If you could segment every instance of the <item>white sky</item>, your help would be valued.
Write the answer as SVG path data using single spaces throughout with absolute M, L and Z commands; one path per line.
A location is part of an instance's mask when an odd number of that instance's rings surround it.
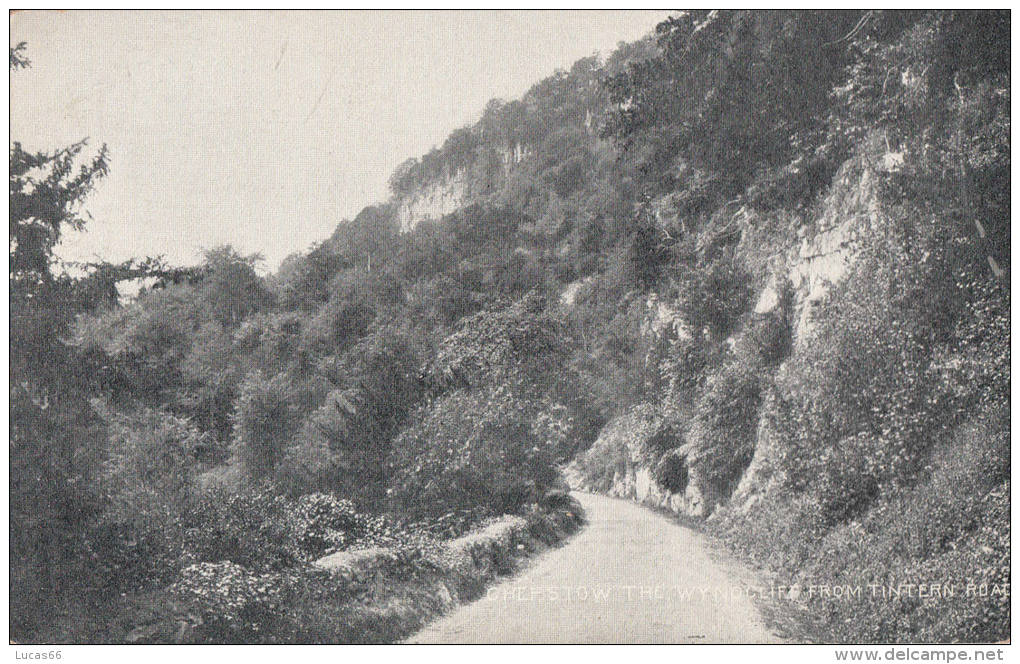
M 517 98 L 535 82 L 579 58 L 643 36 L 668 13 L 660 12 L 166 12 L 25 12 L 10 16 L 10 44 L 26 41 L 32 68 L 11 73 L 10 137 L 32 150 L 51 150 L 89 136 L 96 147 L 105 141 L 110 149 L 111 171 L 85 205 L 94 218 L 87 232 L 68 234 L 59 253 L 69 260 L 119 259 L 163 253 L 173 263 L 195 262 L 201 248 L 229 242 L 245 253 L 261 252 L 272 269 L 286 256 L 328 236 L 340 220 L 387 196 L 386 180 L 396 165 L 441 143 L 452 129 L 476 121 L 489 98 Z

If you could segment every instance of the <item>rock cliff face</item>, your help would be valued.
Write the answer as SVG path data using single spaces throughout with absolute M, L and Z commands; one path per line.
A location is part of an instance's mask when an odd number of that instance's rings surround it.
M 878 205 L 876 171 L 892 163 L 888 156 L 866 151 L 861 155 L 850 159 L 839 171 L 817 217 L 799 230 L 797 244 L 785 251 L 781 276 L 794 290 L 794 304 L 797 315 L 794 327 L 794 339 L 800 342 L 809 337 L 813 328 L 812 313 L 832 286 L 843 278 L 854 258 L 854 244 L 861 229 L 875 223 L 881 212 Z M 760 294 L 755 311 L 761 314 L 770 311 L 778 304 L 777 276 L 772 274 L 767 285 Z
M 400 232 L 410 232 L 420 223 L 427 220 L 436 221 L 472 203 L 471 186 L 477 186 L 477 182 L 472 182 L 472 174 L 462 169 L 446 176 L 430 181 L 419 187 L 412 193 L 397 198 L 397 210 Z M 518 142 L 492 149 L 491 153 L 501 169 L 502 177 L 506 177 L 514 167 L 530 158 L 533 154 L 532 148 L 523 143 Z
M 656 441 L 670 435 L 665 420 L 655 407 L 646 404 L 642 404 L 615 418 L 604 429 L 592 448 L 600 448 L 617 459 L 612 477 L 608 477 L 602 482 L 587 481 L 576 464 L 567 468 L 564 474 L 572 489 L 602 493 L 693 516 L 707 516 L 710 506 L 693 481 L 689 482 L 684 490 L 671 492 L 661 487 L 655 480 L 646 459 L 649 448 L 656 445 Z
M 427 220 L 439 220 L 445 215 L 452 213 L 467 203 L 466 177 L 462 171 L 450 177 L 430 183 L 411 195 L 399 199 L 398 206 L 399 227 L 401 232 L 410 232 L 421 222 Z
M 878 150 L 872 150 L 850 160 L 838 172 L 818 218 L 812 223 L 813 233 L 801 233 L 798 244 L 786 252 L 785 277 L 793 288 L 795 320 L 793 328 L 794 353 L 809 338 L 815 327 L 814 310 L 833 286 L 845 276 L 855 257 L 855 245 L 857 238 L 865 228 L 876 224 L 882 212 L 878 204 L 876 171 L 896 168 L 896 162 Z M 775 478 L 770 461 L 776 457 L 777 450 L 765 427 L 759 427 L 753 459 L 727 503 L 726 508 L 742 511 L 750 509 Z M 772 310 L 778 303 L 779 297 L 775 285 L 777 280 L 773 277 L 759 297 L 755 311 L 760 313 Z
M 794 353 L 810 336 L 815 326 L 813 312 L 832 287 L 845 276 L 855 257 L 855 241 L 860 232 L 877 221 L 880 214 L 876 189 L 878 171 L 896 167 L 896 160 L 876 149 L 848 160 L 837 173 L 816 217 L 802 226 L 790 246 L 775 246 L 773 270 L 764 280 L 765 286 L 758 292 L 754 312 L 767 314 L 781 304 L 781 287 L 788 285 L 792 291 Z M 776 450 L 764 428 L 759 430 L 752 460 L 729 499 L 720 504 L 712 497 L 703 495 L 698 489 L 697 468 L 691 468 L 691 480 L 683 492 L 670 492 L 655 482 L 653 470 L 643 459 L 645 446 L 655 429 L 640 423 L 649 416 L 639 410 L 646 406 L 639 406 L 613 420 L 605 429 L 596 444 L 617 449 L 623 459 L 607 486 L 599 487 L 586 483 L 575 469 L 569 475 L 573 488 L 599 491 L 695 517 L 708 517 L 718 508 L 748 510 L 768 488 L 773 477 L 771 460 L 775 458 Z M 689 337 L 691 333 L 670 300 L 653 293 L 647 299 L 647 316 L 641 334 L 652 336 L 671 334 L 678 338 Z
M 663 508 L 678 514 L 700 517 L 707 515 L 708 507 L 701 494 L 692 484 L 683 492 L 671 493 L 661 488 L 652 477 L 649 468 L 634 464 L 614 482 L 614 487 L 608 492 L 611 496 L 630 499 L 646 505 Z

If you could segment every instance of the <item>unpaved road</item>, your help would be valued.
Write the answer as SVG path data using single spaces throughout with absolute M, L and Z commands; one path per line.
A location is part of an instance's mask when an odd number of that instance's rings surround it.
M 490 588 L 486 596 L 443 617 L 408 639 L 409 643 L 755 643 L 782 641 L 766 627 L 749 596 L 761 588 L 746 568 L 713 550 L 702 536 L 634 503 L 595 495 L 573 493 L 586 509 L 589 525 L 561 547 L 539 556 L 519 575 Z

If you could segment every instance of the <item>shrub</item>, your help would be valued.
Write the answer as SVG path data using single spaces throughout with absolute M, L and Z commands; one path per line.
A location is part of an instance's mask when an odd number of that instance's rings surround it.
M 180 580 L 171 588 L 172 593 L 197 607 L 201 614 L 200 639 L 204 641 L 246 643 L 262 641 L 262 634 L 271 629 L 275 621 L 275 614 L 280 603 L 282 592 L 280 576 L 271 574 L 254 575 L 243 566 L 229 561 L 212 563 L 207 562 L 190 565 L 182 571 Z
M 575 362 L 578 371 L 591 375 L 590 388 L 604 415 L 622 412 L 631 405 L 656 398 L 662 374 L 659 369 L 659 357 L 666 347 L 666 335 L 649 334 L 649 310 L 646 298 L 636 293 L 621 294 L 620 299 L 610 300 L 611 294 L 603 290 L 606 285 L 597 281 L 588 289 L 584 289 L 573 314 L 580 335 L 594 350 L 581 349 Z
M 773 310 L 766 313 L 753 313 L 736 343 L 735 353 L 745 362 L 766 367 L 776 366 L 789 356 L 792 350 L 792 340 L 793 332 L 791 323 L 792 293 L 787 287 L 781 287 L 779 300 Z
M 643 436 L 640 442 L 640 456 L 642 461 L 655 465 L 663 456 L 681 446 L 685 440 L 685 435 L 676 422 L 670 421 L 664 418 L 658 419 L 651 433 L 652 434 Z
M 204 430 L 212 432 L 214 436 L 202 450 L 203 461 L 224 462 L 228 456 L 225 443 L 229 438 L 231 427 L 231 417 L 238 385 L 249 369 L 248 359 L 236 351 L 232 334 L 218 322 L 210 321 L 203 324 L 193 335 L 191 346 L 181 361 L 180 368 L 184 385 L 173 394 L 173 405 L 191 416 Z
M 212 489 L 201 492 L 193 500 L 187 516 L 183 563 L 230 561 L 257 573 L 276 571 L 292 566 L 302 558 L 302 553 L 297 547 L 295 522 L 290 501 L 267 488 L 257 489 L 244 489 L 237 493 L 219 489 Z
M 290 369 L 302 369 L 310 361 L 309 353 L 300 344 L 303 324 L 306 316 L 299 312 L 274 312 L 253 315 L 246 319 L 234 333 L 234 340 L 238 347 L 244 351 L 249 365 L 271 375 Z
M 301 350 L 307 353 L 322 355 L 345 350 L 366 334 L 376 314 L 372 307 L 355 294 L 334 293 L 330 300 L 321 306 L 316 314 L 308 322 L 302 332 Z
M 840 523 L 856 516 L 867 508 L 880 493 L 881 473 L 872 452 L 875 447 L 875 441 L 865 433 L 842 440 L 834 447 L 824 450 L 818 462 L 820 469 L 818 476 L 811 480 L 812 490 L 817 494 L 822 515 L 828 525 Z
M 518 512 L 528 504 L 533 503 L 557 476 L 554 465 L 554 450 L 535 433 L 534 418 L 541 404 L 516 397 L 505 385 L 478 390 L 460 390 L 440 398 L 395 439 L 393 462 L 395 474 L 393 497 L 398 508 L 413 517 L 436 516 L 455 510 L 482 505 L 498 514 Z
M 968 417 L 975 412 L 993 411 L 1005 407 L 1009 402 L 1010 368 L 1010 290 L 1007 284 L 1000 280 L 990 281 L 979 276 L 958 281 L 963 307 L 952 336 L 952 341 L 936 351 L 933 363 L 938 382 L 938 391 L 945 394 L 954 411 Z
M 283 485 L 293 494 L 298 495 L 311 491 L 339 492 L 359 505 L 372 504 L 384 499 L 383 492 L 390 476 L 386 463 L 392 438 L 421 396 L 422 387 L 417 378 L 419 362 L 404 334 L 383 327 L 362 340 L 329 368 L 339 383 L 350 387 L 331 391 L 318 408 L 308 416 L 287 447 L 276 474 Z
M 110 449 L 101 481 L 108 499 L 103 512 L 85 534 L 86 557 L 90 562 L 94 581 L 104 593 L 126 592 L 166 583 L 175 578 L 184 549 L 187 503 L 193 486 L 197 452 L 208 436 L 199 432 L 190 421 L 164 412 L 146 408 L 128 415 L 112 413 L 97 403 L 108 423 Z
M 512 383 L 532 392 L 541 392 L 555 376 L 548 368 L 564 360 L 568 339 L 563 321 L 545 311 L 545 300 L 537 294 L 529 294 L 507 308 L 483 311 L 462 319 L 457 331 L 445 339 L 434 361 L 426 368 L 427 380 L 438 391 L 453 388 L 489 384 Z
M 645 403 L 633 407 L 607 424 L 595 442 L 578 460 L 578 467 L 588 486 L 597 491 L 608 491 L 617 477 L 625 474 L 632 463 L 656 463 L 665 451 L 678 445 L 680 441 L 672 423 L 666 421 L 658 407 Z
M 671 340 L 660 367 L 661 377 L 667 402 L 676 405 L 692 402 L 700 392 L 709 373 L 718 363 L 721 357 L 721 350 L 715 346 L 707 343 L 703 340 L 686 337 Z
M 444 540 L 455 538 L 464 535 L 492 516 L 492 511 L 482 504 L 474 507 L 454 510 L 436 517 L 431 517 L 424 520 L 412 523 L 405 527 L 406 532 L 419 534 Z
M 991 642 L 1009 635 L 1009 437 L 1005 410 L 979 414 L 933 448 L 926 470 L 911 487 L 887 487 L 883 493 L 837 526 L 824 516 L 821 505 L 809 493 L 778 493 L 758 503 L 746 514 L 727 512 L 710 526 L 758 562 L 771 566 L 789 583 L 809 584 L 823 578 L 829 584 L 859 585 L 869 579 L 928 579 L 955 587 L 955 594 L 893 597 L 865 592 L 859 600 L 851 602 L 818 594 L 807 597 L 803 612 L 812 630 L 831 642 Z M 985 595 L 966 592 L 968 584 L 987 586 Z
M 571 497 L 569 492 L 561 490 L 549 490 L 542 496 L 541 505 L 547 509 L 560 509 L 573 508 L 577 501 Z
M 105 466 L 104 480 L 112 494 L 129 499 L 132 492 L 150 490 L 164 494 L 168 498 L 188 488 L 196 465 L 196 457 L 210 436 L 201 432 L 188 420 L 163 411 L 143 407 L 138 413 L 126 415 L 107 412 L 109 433 L 108 456 Z M 104 407 L 95 402 L 101 411 L 106 411 Z
M 120 381 L 118 386 L 141 398 L 153 399 L 163 394 L 169 386 L 179 385 L 181 381 L 180 363 L 191 346 L 191 337 L 199 326 L 203 316 L 197 301 L 198 297 L 195 288 L 190 285 L 176 285 L 163 289 L 153 290 L 141 295 L 132 303 L 124 307 L 117 307 L 82 316 L 75 326 L 75 344 L 84 350 L 100 350 L 109 358 L 110 372 Z
M 578 460 L 578 468 L 588 487 L 592 490 L 600 492 L 605 492 L 610 490 L 616 477 L 626 472 L 630 458 L 629 450 L 624 442 L 616 436 L 606 436 L 604 432 Z
M 292 517 L 295 521 L 294 527 L 296 544 L 307 559 L 312 560 L 332 552 L 344 549 L 357 540 L 378 539 L 385 535 L 386 529 L 381 519 L 358 513 L 350 501 L 339 499 L 332 495 L 317 493 L 301 496 L 294 505 Z
M 458 281 L 447 275 L 441 275 L 431 280 L 415 283 L 409 290 L 408 296 L 413 310 L 416 315 L 442 325 L 450 325 L 467 315 L 475 313 L 478 309 L 478 298 Z
M 952 297 L 932 294 L 950 287 L 945 246 L 933 236 L 908 237 L 900 226 L 909 220 L 889 220 L 868 237 L 863 253 L 842 283 L 834 287 L 820 309 L 816 328 L 777 378 L 776 398 L 767 409 L 767 418 L 783 443 L 779 459 L 790 487 L 803 488 L 810 484 L 830 495 L 864 496 L 872 492 L 863 485 L 908 482 L 916 475 L 931 444 L 967 409 L 953 385 L 954 367 L 963 367 L 954 349 Z M 946 349 L 939 362 L 933 363 L 942 347 Z M 859 483 L 862 471 L 872 478 Z M 848 464 L 848 470 L 825 468 Z
M 268 477 L 283 455 L 285 445 L 295 425 L 295 411 L 292 403 L 293 395 L 288 376 L 281 373 L 267 380 L 259 370 L 248 375 L 240 386 L 233 417 L 233 429 L 235 452 L 248 479 L 259 480 Z
M 138 500 L 128 507 L 121 506 L 102 515 L 84 534 L 83 558 L 89 563 L 88 577 L 92 590 L 98 591 L 100 597 L 107 597 L 122 593 L 159 587 L 173 581 L 179 569 L 182 558 L 186 555 L 184 538 L 186 530 L 186 523 L 176 504 L 150 496 L 146 502 Z
M 533 427 L 537 438 L 556 455 L 557 460 L 566 460 L 570 458 L 574 441 L 572 440 L 575 428 L 573 418 L 565 405 L 558 403 L 552 403 L 537 413 Z
M 652 471 L 652 477 L 659 487 L 671 493 L 681 493 L 686 489 L 689 477 L 686 459 L 685 455 L 676 450 L 672 450 L 663 455 Z
M 635 220 L 633 234 L 629 242 L 627 257 L 631 264 L 630 269 L 636 282 L 635 286 L 644 291 L 652 288 L 657 284 L 660 268 L 667 262 L 668 254 L 662 246 L 663 242 L 661 231 L 647 213 L 640 213 Z
M 933 448 L 925 473 L 918 482 L 894 502 L 893 512 L 899 513 L 903 540 L 906 544 L 906 552 L 913 556 L 926 557 L 952 549 L 953 543 L 975 532 L 987 518 L 985 502 L 989 493 L 1009 478 L 1010 457 L 1009 424 L 1006 408 L 982 413 L 956 428 L 948 438 Z
M 536 436 L 554 453 L 557 463 L 567 463 L 581 451 L 588 448 L 597 437 L 605 422 L 605 415 L 598 408 L 588 382 L 588 377 L 568 368 L 558 371 L 556 381 L 542 402 L 543 406 L 535 417 L 533 428 Z
M 356 474 L 344 472 L 348 469 L 338 455 L 337 449 L 343 440 L 349 421 L 345 413 L 337 412 L 336 395 L 330 394 L 324 404 L 309 415 L 284 450 L 282 457 L 274 470 L 274 479 L 282 489 L 292 496 L 298 496 L 308 491 L 321 491 L 340 490 L 350 484 L 360 485 Z
M 722 340 L 735 328 L 740 318 L 748 308 L 751 296 L 750 275 L 739 260 L 731 251 L 725 250 L 717 257 L 682 274 L 677 284 L 678 292 L 677 303 L 684 321 L 699 333 L 705 332 L 714 340 Z
M 752 459 L 755 448 L 759 409 L 762 401 L 762 393 L 758 371 L 741 363 L 732 361 L 709 377 L 687 434 L 687 438 L 691 447 L 690 462 L 698 471 L 698 475 L 705 484 L 706 494 L 727 497 Z

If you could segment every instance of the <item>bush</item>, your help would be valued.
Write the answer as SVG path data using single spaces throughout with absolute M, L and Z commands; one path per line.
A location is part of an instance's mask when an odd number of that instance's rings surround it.
M 189 285 L 176 285 L 163 289 L 153 290 L 141 295 L 132 303 L 124 307 L 117 307 L 82 316 L 75 326 L 75 345 L 86 351 L 101 351 L 109 360 L 105 362 L 116 386 L 140 398 L 154 400 L 164 394 L 168 387 L 181 384 L 181 363 L 192 343 L 191 337 L 200 325 L 203 317 L 195 288 Z
M 652 478 L 660 488 L 671 493 L 682 493 L 686 489 L 689 477 L 686 459 L 685 455 L 676 450 L 671 450 L 664 455 L 652 471 Z
M 712 340 L 722 340 L 735 328 L 741 317 L 748 309 L 752 292 L 750 282 L 750 275 L 738 259 L 729 251 L 723 251 L 719 256 L 684 273 L 677 284 L 678 292 L 677 302 L 684 321 L 699 333 L 705 332 Z
M 282 458 L 286 443 L 296 423 L 296 416 L 292 401 L 293 393 L 289 377 L 283 373 L 267 380 L 259 370 L 248 375 L 240 386 L 233 417 L 233 429 L 235 453 L 248 479 L 254 481 L 268 477 Z
M 882 476 L 872 452 L 877 443 L 865 433 L 842 440 L 837 446 L 824 450 L 818 462 L 820 468 L 819 475 L 811 480 L 811 487 L 818 498 L 821 513 L 827 525 L 841 523 L 863 512 L 880 493 Z
M 422 387 L 417 378 L 419 363 L 405 335 L 387 328 L 382 328 L 364 339 L 330 367 L 338 382 L 349 387 L 331 391 L 318 408 L 308 416 L 287 448 L 275 475 L 293 496 L 312 491 L 339 492 L 363 507 L 384 500 L 383 492 L 391 477 L 386 464 L 392 438 L 422 395 Z
M 951 342 L 937 351 L 933 363 L 938 379 L 938 391 L 945 394 L 954 411 L 967 417 L 976 412 L 989 412 L 1008 407 L 1010 378 L 1010 353 L 1006 351 L 1010 345 L 1010 289 L 1004 281 L 972 277 L 958 282 L 963 302 L 963 309 L 954 329 Z M 953 420 L 961 421 L 959 415 Z
M 706 495 L 727 498 L 752 460 L 755 449 L 759 409 L 762 402 L 762 393 L 758 369 L 732 361 L 709 377 L 687 434 L 687 439 L 691 447 L 690 462 L 696 469 Z
M 982 413 L 955 429 L 950 437 L 935 447 L 927 464 L 927 470 L 916 486 L 912 487 L 896 500 L 892 511 L 899 513 L 903 540 L 909 555 L 923 558 L 950 550 L 955 542 L 976 532 L 987 517 L 985 501 L 988 494 L 1009 478 L 1010 459 L 1009 418 L 1005 409 Z
M 722 355 L 721 349 L 700 339 L 682 337 L 671 340 L 660 367 L 661 377 L 667 402 L 681 407 L 686 403 L 692 402 L 700 392 L 709 373 L 720 362 Z
M 98 597 L 108 597 L 123 593 L 160 587 L 175 580 L 182 560 L 186 555 L 185 544 L 186 523 L 178 505 L 150 497 L 147 502 L 137 501 L 129 507 L 122 506 L 111 510 L 97 519 L 84 535 L 83 558 L 87 561 L 90 590 L 98 591 Z
M 659 366 L 659 356 L 665 351 L 667 335 L 652 335 L 649 330 L 649 308 L 646 298 L 634 292 L 623 294 L 617 299 L 611 300 L 611 293 L 603 290 L 607 285 L 596 280 L 591 287 L 582 290 L 572 313 L 578 334 L 592 349 L 579 349 L 575 362 L 577 372 L 590 375 L 589 385 L 599 409 L 606 416 L 625 411 L 629 406 L 656 399 L 662 376 Z
M 519 512 L 527 505 L 536 501 L 558 475 L 553 464 L 555 450 L 535 433 L 534 420 L 540 404 L 515 397 L 506 386 L 477 390 L 461 390 L 440 398 L 394 441 L 393 465 L 396 476 L 392 489 L 396 508 L 412 517 L 437 516 L 456 510 L 483 505 L 496 514 Z
M 385 535 L 385 527 L 381 519 L 358 513 L 350 501 L 339 499 L 332 495 L 318 493 L 301 496 L 294 507 L 292 517 L 295 521 L 295 540 L 298 547 L 308 560 L 313 560 L 333 552 L 345 549 L 355 541 L 369 539 L 377 539 Z
M 345 489 L 350 485 L 361 485 L 356 473 L 346 472 L 359 461 L 340 457 L 338 451 L 352 422 L 345 413 L 339 412 L 336 399 L 339 395 L 347 402 L 352 402 L 351 396 L 339 392 L 326 397 L 326 403 L 309 415 L 286 447 L 281 459 L 274 470 L 273 478 L 284 491 L 292 496 L 299 496 L 308 491 L 325 491 Z
M 282 596 L 282 582 L 279 575 L 269 574 L 255 575 L 241 565 L 228 561 L 212 563 L 207 562 L 190 565 L 182 571 L 180 580 L 171 588 L 171 592 L 197 608 L 201 615 L 200 639 L 204 641 L 235 643 L 248 643 L 262 641 L 262 634 L 271 630 L 276 620 L 275 616 Z
M 874 579 L 924 579 L 955 587 L 955 594 L 919 598 L 917 594 L 892 597 L 866 591 L 855 601 L 815 594 L 806 598 L 803 614 L 812 631 L 830 642 L 911 643 L 992 642 L 1009 636 L 1009 461 L 1008 424 L 1004 410 L 979 414 L 933 448 L 926 470 L 911 487 L 886 487 L 884 493 L 837 525 L 826 519 L 819 503 L 806 493 L 781 493 L 759 502 L 747 513 L 727 512 L 711 526 L 756 561 L 778 571 L 786 583 L 806 585 L 824 579 L 826 584 L 857 586 Z M 967 593 L 968 584 L 986 584 L 986 595 Z
M 202 450 L 203 461 L 222 462 L 230 456 L 226 446 L 231 430 L 231 418 L 238 385 L 250 369 L 248 358 L 235 350 L 233 334 L 216 321 L 205 322 L 193 335 L 191 346 L 179 365 L 184 384 L 173 393 L 173 406 L 190 415 L 203 430 L 213 433 L 214 437 Z
M 300 346 L 302 329 L 306 317 L 299 312 L 272 313 L 256 314 L 246 319 L 234 333 L 234 341 L 246 355 L 247 361 L 251 368 L 259 369 L 271 376 L 289 369 L 301 370 L 309 364 L 310 354 Z
M 256 573 L 278 571 L 294 565 L 304 557 L 297 546 L 296 529 L 291 504 L 285 497 L 265 488 L 259 489 L 244 489 L 238 493 L 217 489 L 203 491 L 195 497 L 189 510 L 183 557 L 184 565 L 200 562 L 212 563 L 229 560 Z
M 625 443 L 617 437 L 601 435 L 594 443 L 578 460 L 578 467 L 587 487 L 594 491 L 601 492 L 606 492 L 610 490 L 616 477 L 626 473 L 630 459 L 629 451 Z
M 486 310 L 462 319 L 457 331 L 445 339 L 435 359 L 425 370 L 427 381 L 437 391 L 461 387 L 511 383 L 534 393 L 542 391 L 555 376 L 548 368 L 565 360 L 568 338 L 563 321 L 545 311 L 545 300 L 539 294 L 531 294 L 503 309 Z
M 187 506 L 197 465 L 196 454 L 208 436 L 199 432 L 190 421 L 167 413 L 146 408 L 129 415 L 111 413 L 96 401 L 98 409 L 108 421 L 110 452 L 100 481 L 108 498 L 104 511 L 89 528 L 84 539 L 93 580 L 104 593 L 126 592 L 170 582 L 175 577 L 185 551 L 184 536 L 187 520 Z
M 215 489 L 200 493 L 189 507 L 185 520 L 187 526 L 181 553 L 182 565 L 203 562 L 231 561 L 256 573 L 283 571 L 300 563 L 310 562 L 330 553 L 346 549 L 356 544 L 374 544 L 392 541 L 396 536 L 391 527 L 380 517 L 359 513 L 352 502 L 330 494 L 314 493 L 291 499 L 267 489 L 242 491 L 238 493 Z
M 122 415 L 109 412 L 99 402 L 95 402 L 100 411 L 106 411 L 109 432 L 108 455 L 104 471 L 104 482 L 113 495 L 129 500 L 131 492 L 148 490 L 158 492 L 169 498 L 189 488 L 197 462 L 197 453 L 206 446 L 209 435 L 201 432 L 188 420 L 167 412 L 145 408 L 131 415 Z
M 477 296 L 463 286 L 461 282 L 447 275 L 441 275 L 431 280 L 415 283 L 409 290 L 410 305 L 415 315 L 440 325 L 450 325 L 467 315 L 475 313 L 478 309 L 479 302 Z
M 677 446 L 681 441 L 672 423 L 665 420 L 658 407 L 645 403 L 633 407 L 607 424 L 591 447 L 578 458 L 578 469 L 591 489 L 597 491 L 608 491 L 617 477 L 624 476 L 633 463 L 656 464 L 664 452 Z
M 541 501 L 541 506 L 547 509 L 560 509 L 573 508 L 577 501 L 571 497 L 569 492 L 561 490 L 550 490 L 543 495 Z
M 934 237 L 901 237 L 897 225 L 907 220 L 894 220 L 876 230 L 846 279 L 833 289 L 817 314 L 817 327 L 777 378 L 775 398 L 767 409 L 769 424 L 784 442 L 779 460 L 789 486 L 799 490 L 811 485 L 837 500 L 840 494 L 863 497 L 873 492 L 867 484 L 908 483 L 917 473 L 932 443 L 972 405 L 952 384 L 955 368 L 965 366 L 959 359 L 958 342 L 953 340 L 955 298 L 964 294 L 932 295 L 953 286 L 946 271 L 946 247 Z M 862 472 L 871 477 L 861 485 Z M 846 471 L 834 468 L 846 464 Z M 1001 329 L 993 323 L 989 330 Z
M 792 340 L 793 332 L 791 323 L 792 293 L 788 288 L 782 288 L 779 297 L 779 301 L 771 312 L 763 313 L 753 313 L 736 343 L 735 352 L 744 362 L 765 367 L 776 366 L 790 355 L 792 348 Z
M 366 334 L 376 314 L 373 308 L 355 295 L 334 293 L 328 302 L 322 305 L 314 317 L 309 320 L 302 332 L 301 351 L 315 355 L 324 355 L 335 352 L 342 352 Z

